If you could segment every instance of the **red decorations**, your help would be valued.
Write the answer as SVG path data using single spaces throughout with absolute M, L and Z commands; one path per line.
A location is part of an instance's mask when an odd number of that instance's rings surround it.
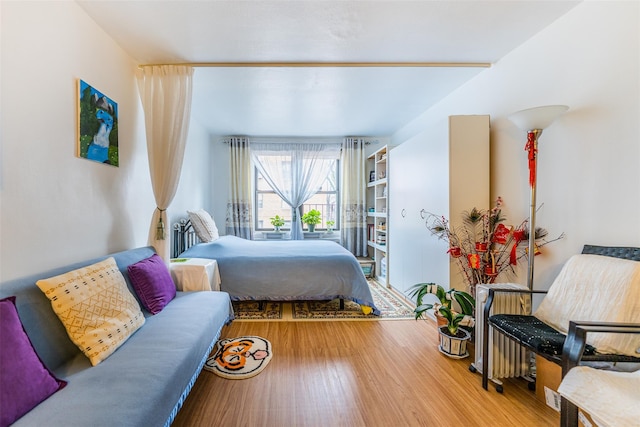
M 484 271 L 485 275 L 490 276 L 496 276 L 497 274 L 496 270 L 495 272 L 495 267 L 494 267 L 490 265 L 486 265 Z
M 473 269 L 479 269 L 480 267 L 480 255 L 475 253 L 467 254 L 469 267 Z
M 474 294 L 476 284 L 492 283 L 501 279 L 502 275 L 512 275 L 506 279 L 511 281 L 518 272 L 515 267 L 521 259 L 528 257 L 525 246 L 528 236 L 527 230 L 529 222 L 525 220 L 514 226 L 504 224 L 506 220 L 502 213 L 503 200 L 498 197 L 494 208 L 487 210 L 482 210 L 475 208 L 465 211 L 453 226 L 446 217 L 429 213 L 425 219 L 427 228 L 436 236 L 446 241 L 451 261 L 457 266 L 469 289 L 470 293 Z M 543 229 L 536 229 L 536 243 L 539 248 L 555 240 L 562 238 L 562 233 L 558 238 L 551 240 L 546 240 L 547 232 Z
M 529 184 L 533 188 L 536 181 L 536 158 L 537 154 L 536 131 L 529 131 L 527 135 L 527 142 L 525 148 L 526 151 L 528 151 L 529 178 Z
M 460 257 L 462 253 L 460 247 L 451 247 L 447 252 L 452 256 L 450 257 L 456 258 Z
M 513 237 L 515 244 L 512 246 L 510 254 L 510 264 L 512 265 L 516 265 L 517 263 L 517 247 L 519 243 L 523 240 L 524 236 L 524 230 L 522 229 L 518 229 L 513 232 Z
M 503 224 L 498 224 L 494 232 L 492 241 L 499 244 L 504 245 L 509 237 L 514 227 L 507 227 Z

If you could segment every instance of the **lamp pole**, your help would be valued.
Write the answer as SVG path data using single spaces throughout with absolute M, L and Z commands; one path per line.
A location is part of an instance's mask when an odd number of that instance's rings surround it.
M 527 285 L 529 290 L 533 289 L 534 260 L 536 248 L 535 241 L 536 205 L 538 140 L 543 130 L 561 115 L 568 110 L 568 107 L 563 105 L 551 105 L 549 106 L 537 107 L 519 111 L 510 115 L 509 119 L 521 129 L 527 132 L 527 142 L 525 149 L 528 153 L 529 182 L 530 188 L 530 207 L 529 224 L 528 255 L 528 270 Z
M 537 170 L 537 161 L 538 139 L 542 132 L 542 129 L 534 129 L 527 132 L 527 144 L 529 167 L 530 201 L 529 228 L 528 251 L 528 266 L 527 285 L 529 290 L 533 290 L 534 261 L 535 251 L 535 237 L 536 209 Z

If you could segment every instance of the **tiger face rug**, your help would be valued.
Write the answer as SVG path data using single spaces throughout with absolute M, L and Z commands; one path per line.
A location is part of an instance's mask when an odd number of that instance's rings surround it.
M 212 372 L 221 377 L 229 379 L 246 379 L 254 376 L 260 373 L 268 364 L 272 356 L 271 342 L 263 338 L 255 336 L 243 336 L 237 338 L 223 339 L 216 342 L 214 349 L 214 354 L 208 358 L 204 366 L 205 370 Z

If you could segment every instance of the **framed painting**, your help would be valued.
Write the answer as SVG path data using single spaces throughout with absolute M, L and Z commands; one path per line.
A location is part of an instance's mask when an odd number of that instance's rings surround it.
M 78 129 L 77 152 L 78 157 L 115 166 L 119 166 L 118 137 L 118 108 L 117 103 L 84 81 L 79 78 L 78 83 Z

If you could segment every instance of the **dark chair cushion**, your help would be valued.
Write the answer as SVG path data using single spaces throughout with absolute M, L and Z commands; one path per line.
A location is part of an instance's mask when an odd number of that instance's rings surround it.
M 526 315 L 497 314 L 489 317 L 489 323 L 506 334 L 530 348 L 537 353 L 550 356 L 561 356 L 566 336 L 543 322 L 534 316 Z M 586 345 L 584 354 L 589 355 L 594 354 L 595 350 L 592 346 Z

